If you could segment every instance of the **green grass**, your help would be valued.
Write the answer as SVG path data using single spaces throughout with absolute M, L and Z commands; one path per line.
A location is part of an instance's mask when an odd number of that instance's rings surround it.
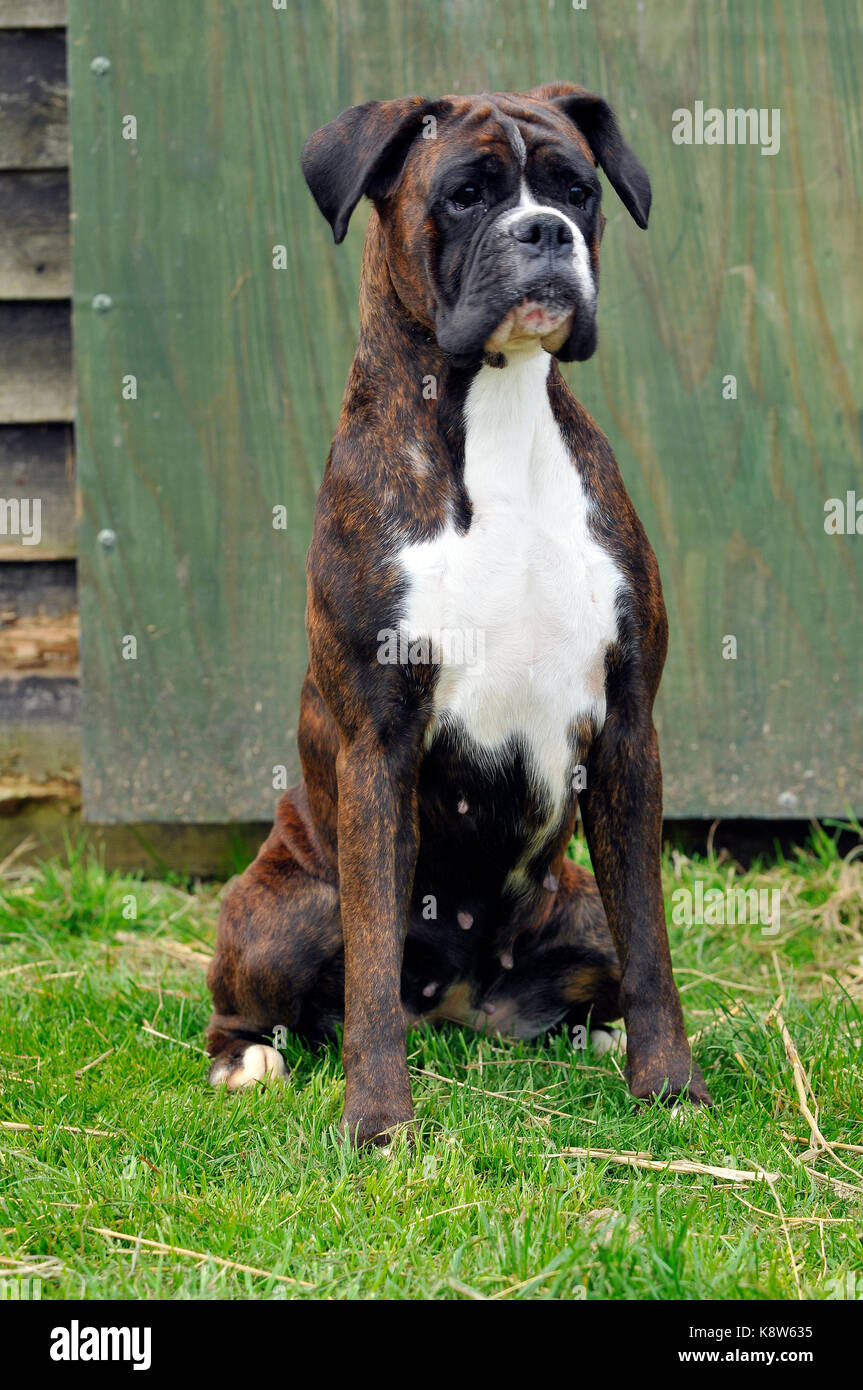
M 336 1047 L 314 1055 L 293 1041 L 288 1048 L 291 1084 L 230 1097 L 207 1088 L 201 1038 L 210 1010 L 202 965 L 167 953 L 177 942 L 202 952 L 211 949 L 219 889 L 109 874 L 80 848 L 34 869 L 7 865 L 0 882 L 2 1120 L 43 1127 L 0 1131 L 0 1275 L 40 1273 L 43 1298 L 461 1298 L 795 1299 L 863 1295 L 860 1231 L 863 1150 L 805 1155 L 811 1137 L 780 1031 L 767 1015 L 777 999 L 814 1094 L 820 1127 L 830 1143 L 862 1144 L 861 997 L 863 993 L 863 859 L 841 858 L 830 835 L 817 829 L 805 851 L 743 872 L 728 858 L 692 860 L 671 849 L 664 864 L 666 895 L 692 883 L 782 888 L 782 930 L 771 938 L 755 927 L 671 927 L 672 945 L 689 1028 L 717 1106 L 711 1115 L 634 1106 L 614 1059 L 573 1052 L 565 1038 L 511 1045 L 456 1029 L 408 1037 L 420 1133 L 414 1149 L 398 1139 L 388 1151 L 349 1151 L 337 1139 L 343 1084 Z M 735 1184 L 718 1177 L 628 1169 L 599 1158 L 561 1156 L 565 1147 L 587 1147 L 775 1172 L 777 1179 Z M 98 1235 L 100 1226 L 256 1267 L 252 1274 Z M 63 1126 L 104 1130 L 99 1136 L 74 1133 Z

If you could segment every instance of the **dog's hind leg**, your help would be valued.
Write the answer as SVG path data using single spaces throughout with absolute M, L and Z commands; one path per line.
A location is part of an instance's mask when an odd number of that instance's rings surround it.
M 335 876 L 310 836 L 304 789 L 301 784 L 284 796 L 275 827 L 253 863 L 226 891 L 220 914 L 215 954 L 207 976 L 215 1008 L 207 1032 L 207 1050 L 213 1059 L 209 1075 L 210 1082 L 233 1091 L 270 1077 L 283 1078 L 288 1074 L 280 1052 L 264 1040 L 281 1026 L 316 1041 L 331 1033 L 343 1010 L 343 951 L 338 891 Z
M 568 1026 L 589 1022 L 593 1039 L 599 1050 L 605 1050 L 610 1035 L 606 1025 L 620 1017 L 622 1010 L 619 995 L 621 968 L 595 878 L 590 872 L 564 859 L 554 913 L 548 933 L 555 942 L 555 949 L 568 949 L 570 956 L 564 963 L 560 979 L 560 988 L 568 1004 L 566 1022 Z

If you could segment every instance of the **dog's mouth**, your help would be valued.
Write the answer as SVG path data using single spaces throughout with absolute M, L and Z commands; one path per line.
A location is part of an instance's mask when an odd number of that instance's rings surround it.
M 513 305 L 485 342 L 484 347 L 487 352 L 498 353 L 518 345 L 529 345 L 538 341 L 547 352 L 557 351 L 569 337 L 575 311 L 574 305 L 544 303 L 526 294 L 517 304 Z

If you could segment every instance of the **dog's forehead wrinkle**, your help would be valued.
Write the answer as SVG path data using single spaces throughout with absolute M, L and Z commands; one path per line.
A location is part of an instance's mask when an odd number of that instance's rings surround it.
M 445 117 L 446 125 L 452 130 L 460 128 L 475 134 L 477 127 L 488 125 L 492 130 L 502 131 L 516 154 L 536 128 L 560 136 L 572 125 L 552 108 L 526 102 L 516 95 L 496 93 L 462 98 L 443 98 L 449 106 Z
M 499 153 L 507 163 L 514 160 L 515 167 L 522 172 L 539 157 L 557 154 L 563 159 L 584 165 L 586 171 L 596 169 L 596 160 L 584 135 L 573 122 L 554 111 L 545 112 L 539 107 L 520 106 L 515 99 L 507 105 L 471 104 L 473 99 L 467 99 L 465 106 L 450 116 L 448 125 L 449 139 L 445 144 L 457 147 L 463 138 L 474 156 L 492 152 Z
M 463 176 L 464 178 L 502 175 L 506 168 L 495 150 L 489 149 L 479 152 L 470 143 L 456 148 L 450 156 L 441 157 L 434 172 L 433 185 Z
M 520 169 L 524 169 L 527 157 L 527 151 L 524 139 L 516 122 L 510 118 L 504 118 L 502 122 L 511 147 L 516 156 Z

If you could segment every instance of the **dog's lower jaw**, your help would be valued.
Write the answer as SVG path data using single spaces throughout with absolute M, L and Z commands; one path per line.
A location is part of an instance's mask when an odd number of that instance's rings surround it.
M 550 354 L 559 350 L 570 337 L 575 310 L 552 310 L 525 298 L 511 308 L 485 342 L 484 349 L 486 353 L 503 353 L 508 356 L 517 352 L 531 352 L 541 347 Z
M 596 349 L 598 339 L 597 322 L 593 319 L 586 323 L 576 319 L 569 335 L 559 347 L 552 350 L 555 357 L 561 362 L 586 361 L 593 355 Z
M 462 349 L 448 345 L 446 332 L 438 340 L 441 349 L 456 368 L 467 369 L 478 367 L 482 363 L 495 367 L 505 367 L 511 359 L 531 355 L 543 351 L 563 362 L 589 360 L 596 348 L 598 335 L 595 320 L 580 318 L 577 313 L 568 315 L 560 322 L 549 326 L 543 334 L 529 332 L 508 334 L 506 330 L 508 315 L 480 346 Z

